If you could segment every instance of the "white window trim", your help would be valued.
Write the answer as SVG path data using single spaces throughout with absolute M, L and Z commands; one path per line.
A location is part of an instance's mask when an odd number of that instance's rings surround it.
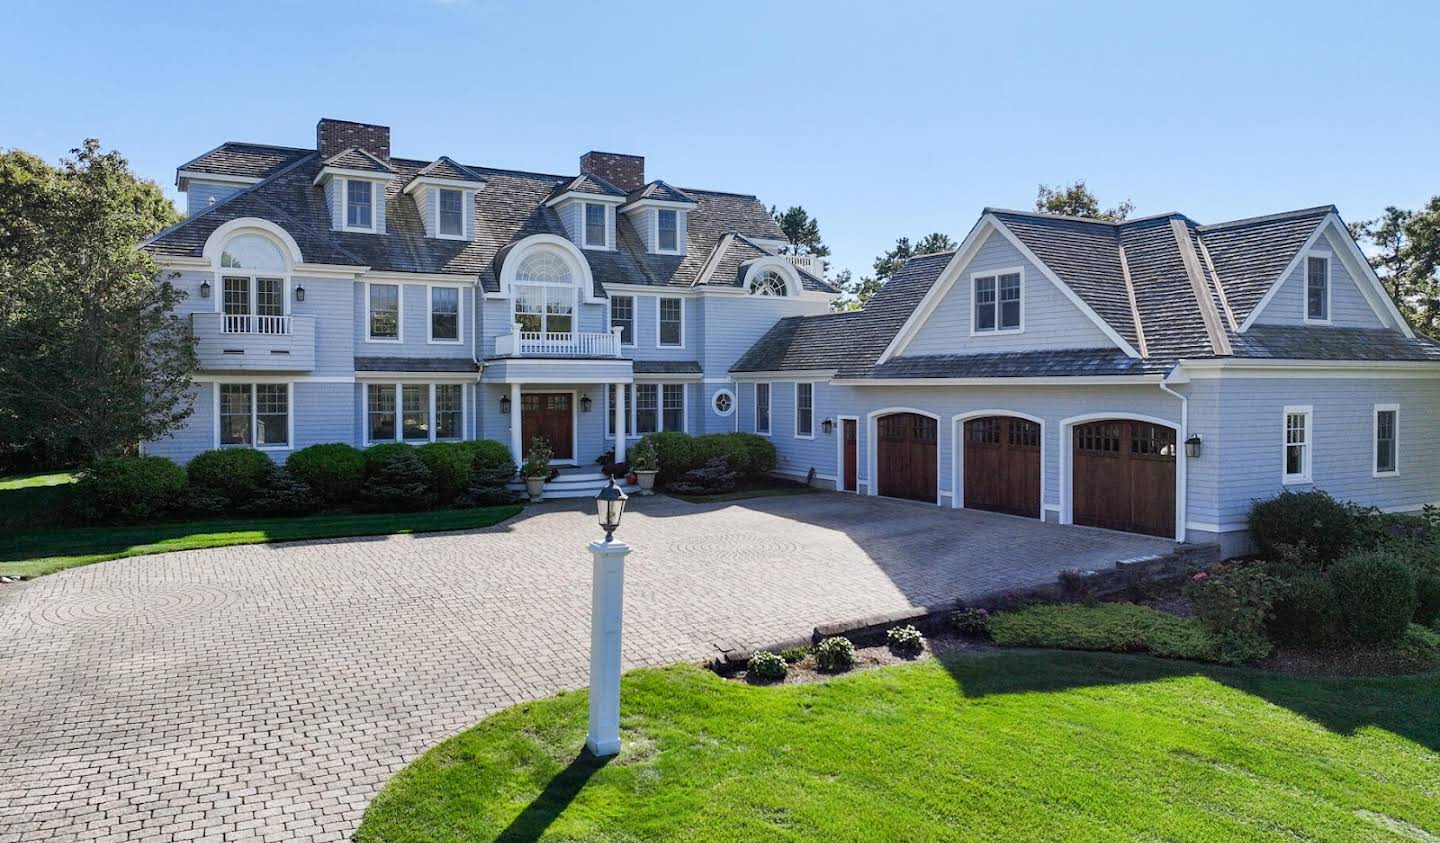
M 606 321 L 607 327 L 612 329 L 616 326 L 613 320 L 613 303 L 616 298 L 627 298 L 631 303 L 631 328 L 630 333 L 631 341 L 627 343 L 623 341 L 623 333 L 622 335 L 621 348 L 635 348 L 638 342 L 638 302 L 635 295 L 611 295 L 606 301 Z
M 365 281 L 364 316 L 366 330 L 365 334 L 366 342 L 375 343 L 400 344 L 404 342 L 404 294 L 405 284 L 398 282 L 379 282 Z M 376 337 L 370 334 L 372 322 L 371 317 L 370 294 L 372 285 L 393 286 L 397 288 L 397 333 L 395 338 L 383 337 Z
M 341 231 L 361 233 L 376 233 L 378 229 L 378 217 L 381 212 L 382 204 L 377 198 L 383 189 L 383 184 L 369 179 L 346 178 L 342 180 L 341 195 Z M 371 213 L 370 227 L 350 225 L 348 211 L 350 203 L 349 196 L 350 187 L 351 183 L 365 183 L 370 185 Z
M 1400 405 L 1396 403 L 1374 404 L 1372 414 L 1372 429 L 1371 456 L 1372 476 L 1376 478 L 1390 478 L 1399 476 L 1400 454 Z M 1378 467 L 1378 455 L 1377 451 L 1379 428 L 1379 416 L 1381 412 L 1394 412 L 1394 469 L 1387 471 L 1381 471 Z
M 625 384 L 607 384 L 604 408 L 604 439 L 612 440 L 616 437 L 613 422 L 614 408 L 610 401 L 614 389 L 618 388 L 622 401 L 628 390 L 630 394 L 625 409 L 626 418 L 630 432 L 625 437 L 627 441 L 638 439 L 639 435 L 635 433 L 635 403 L 633 391 L 634 382 Z
M 430 192 L 433 197 L 434 238 L 463 241 L 472 239 L 471 234 L 473 214 L 473 193 L 459 188 L 449 187 L 431 187 Z M 461 197 L 461 231 L 457 234 L 448 234 L 441 231 L 441 194 L 445 191 L 451 191 L 459 193 Z M 472 210 L 471 214 L 466 214 L 467 204 Z
M 515 306 L 516 298 L 516 287 L 531 287 L 545 291 L 547 296 L 549 290 L 568 290 L 570 294 L 572 328 L 567 332 L 553 332 L 549 330 L 549 316 L 548 307 L 542 304 L 540 334 L 547 337 L 559 333 L 577 333 L 580 316 L 580 308 L 579 289 L 572 283 L 555 283 L 524 281 L 516 281 L 511 284 L 509 302 L 509 311 L 512 322 L 518 322 Z
M 294 427 L 295 421 L 294 382 L 283 381 L 287 388 L 287 442 L 282 445 L 257 445 L 255 441 L 258 434 L 258 411 L 256 389 L 256 384 L 267 384 L 271 385 L 281 382 L 261 379 L 261 380 L 241 382 L 250 390 L 250 433 L 252 441 L 249 445 L 233 444 L 221 445 L 221 403 L 220 394 L 222 382 L 218 380 L 212 384 L 213 415 L 213 440 L 215 449 L 249 448 L 261 451 L 282 451 L 294 449 L 295 441 Z
M 580 208 L 579 231 L 583 249 L 611 250 L 614 239 L 614 206 L 605 203 L 586 201 L 580 201 Z M 605 226 L 605 240 L 600 243 L 594 243 L 589 240 L 588 209 L 592 205 L 599 206 L 604 210 Z
M 734 391 L 726 387 L 722 387 L 711 394 L 711 408 L 718 417 L 730 417 L 736 412 L 737 406 L 737 400 Z M 714 405 L 722 395 L 728 396 L 730 402 L 730 406 L 729 410 L 722 412 Z
M 1024 332 L 1025 320 L 1025 280 L 1024 267 L 1015 267 L 973 272 L 970 276 L 970 296 L 969 300 L 970 320 L 970 336 L 987 336 L 1019 334 Z M 1020 296 L 1019 300 L 1020 318 L 1018 328 L 1001 328 L 1000 278 L 1005 275 L 1018 275 Z M 979 279 L 993 277 L 995 281 L 995 300 L 993 304 L 996 320 L 994 329 L 978 329 L 976 310 L 976 286 Z
M 408 443 L 425 442 L 455 442 L 468 441 L 470 425 L 470 406 L 469 384 L 449 382 L 435 382 L 411 380 L 393 381 L 365 381 L 361 396 L 364 419 L 364 446 L 396 442 Z M 436 438 L 436 389 L 437 385 L 459 385 L 461 390 L 460 436 L 441 439 Z M 426 390 L 426 400 L 428 420 L 428 438 L 424 440 L 403 438 L 403 400 L 402 389 L 407 386 L 424 386 Z M 387 387 L 392 387 L 395 391 L 394 405 L 395 431 L 393 438 L 376 439 L 371 435 L 369 391 L 372 387 Z
M 1304 324 L 1327 325 L 1332 324 L 1333 314 L 1332 308 L 1333 286 L 1333 261 L 1330 253 L 1318 250 L 1308 250 L 1304 253 L 1301 263 L 1301 304 L 1302 316 Z M 1325 318 L 1312 318 L 1309 313 L 1309 263 L 1312 258 L 1324 259 L 1326 268 L 1325 279 Z
M 224 314 L 224 278 L 245 278 L 249 279 L 248 292 L 249 299 L 248 306 L 250 316 L 257 316 L 258 294 L 258 280 L 262 278 L 271 279 L 278 279 L 282 281 L 282 316 L 291 316 L 291 277 L 289 272 L 270 272 L 250 270 L 239 268 L 232 270 L 221 267 L 216 273 L 214 284 L 216 291 L 212 296 L 215 312 Z
M 664 399 L 666 387 L 679 387 L 682 399 L 681 408 L 682 414 L 680 432 L 688 432 L 689 424 L 689 391 L 688 386 L 685 382 L 676 383 L 660 383 L 658 396 L 659 402 L 659 416 L 658 421 L 661 433 L 670 430 L 664 425 L 665 403 Z
M 799 439 L 813 440 L 815 436 L 816 418 L 816 394 L 814 382 L 804 381 L 798 381 L 793 384 L 792 400 L 793 398 L 792 417 L 793 423 L 792 427 L 794 438 Z M 810 406 L 810 431 L 807 435 L 801 433 L 798 425 L 799 415 L 799 407 L 798 394 L 801 384 L 809 384 L 811 399 Z
M 655 300 L 656 304 L 655 312 L 656 316 L 656 329 L 655 348 L 684 348 L 686 336 L 686 316 L 685 299 L 680 297 L 666 296 L 657 296 Z M 667 344 L 662 342 L 661 317 L 661 301 L 672 300 L 679 302 L 680 324 L 680 342 L 676 344 Z
M 752 425 L 757 435 L 770 437 L 773 426 L 773 387 L 771 382 L 760 381 L 755 383 L 756 391 L 753 413 Z M 758 397 L 758 390 L 761 385 L 765 386 L 767 397 L 765 407 L 767 414 L 767 423 L 762 431 L 758 423 L 760 404 Z
M 1315 435 L 1313 423 L 1313 405 L 1286 405 L 1282 412 L 1281 437 L 1282 451 L 1281 455 L 1282 485 L 1308 484 L 1313 482 L 1313 461 L 1315 442 Z M 1288 420 L 1291 415 L 1303 415 L 1305 420 L 1304 465 L 1302 474 L 1293 475 L 1286 472 L 1287 457 L 1290 444 L 1288 440 Z
M 654 243 L 654 253 L 666 255 L 676 255 L 684 253 L 683 242 L 681 235 L 681 216 L 683 212 L 675 209 L 655 209 L 652 218 L 652 243 Z M 660 247 L 660 230 L 659 223 L 660 215 L 666 211 L 675 214 L 675 249 L 665 249 Z
M 464 326 L 466 314 L 464 285 L 454 284 L 426 284 L 426 331 L 428 344 L 443 345 L 464 345 Z M 437 288 L 445 288 L 457 290 L 457 339 L 436 339 L 433 334 L 433 291 Z M 368 331 L 368 306 L 367 308 L 367 333 Z

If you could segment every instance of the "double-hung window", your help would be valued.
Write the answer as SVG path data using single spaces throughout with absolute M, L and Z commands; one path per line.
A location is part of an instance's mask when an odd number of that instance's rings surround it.
M 1330 317 L 1329 310 L 1330 303 L 1329 288 L 1329 258 L 1322 256 L 1308 256 L 1306 260 L 1306 321 L 1319 322 L 1328 322 Z
M 669 209 L 662 209 L 657 212 L 656 222 L 657 228 L 657 250 L 663 252 L 678 252 L 678 211 Z
M 521 332 L 543 334 L 567 334 L 573 330 L 573 317 L 576 297 L 574 288 L 569 286 L 532 285 L 516 284 L 511 286 L 515 305 L 515 322 L 521 325 Z
M 357 179 L 347 179 L 345 183 L 346 187 L 346 227 L 351 229 L 374 230 L 373 200 L 373 186 L 371 182 Z
M 1309 483 L 1312 479 L 1313 445 L 1313 408 L 1309 406 L 1288 406 L 1284 408 L 1283 469 L 1283 479 L 1284 484 Z
M 1394 476 L 1398 474 L 1398 404 L 1379 404 L 1374 407 L 1374 447 L 1375 453 L 1373 471 L 1375 477 Z
M 795 384 L 795 436 L 801 438 L 812 438 L 814 410 L 813 399 L 813 383 L 799 382 Z
M 634 408 L 633 403 L 634 399 L 632 386 L 611 385 L 607 393 L 606 419 L 605 424 L 607 438 L 613 438 L 615 431 L 613 430 L 615 413 L 615 403 L 618 389 L 624 389 L 625 406 L 622 414 L 623 418 L 624 435 L 629 436 L 633 435 L 631 419 Z
M 770 412 L 771 406 L 771 385 L 767 383 L 755 383 L 755 433 L 767 435 L 771 432 Z
M 610 327 L 621 327 L 621 344 L 631 346 L 635 345 L 635 299 L 631 296 L 611 296 L 610 301 Z
M 608 246 L 608 223 L 607 219 L 608 213 L 606 206 L 599 203 L 584 203 L 584 246 L 591 248 L 604 248 Z
M 366 441 L 371 442 L 402 441 L 415 442 L 464 439 L 465 418 L 463 385 L 456 383 L 372 383 L 366 385 Z
M 1022 323 L 1022 293 L 1021 276 L 1019 272 L 1008 272 L 991 275 L 975 276 L 973 281 L 974 320 L 973 333 L 1019 331 Z
M 287 333 L 288 327 L 282 318 L 285 314 L 284 279 L 256 276 L 239 276 L 225 275 L 222 280 L 223 333 Z
M 663 429 L 667 431 L 683 431 L 685 427 L 686 404 L 685 397 L 685 391 L 686 387 L 682 384 L 664 384 L 662 388 L 663 416 L 662 421 Z
M 460 237 L 464 235 L 463 192 L 458 189 L 437 189 L 437 202 L 438 206 L 437 225 L 438 233 L 443 236 Z
M 684 384 L 669 384 L 641 383 L 634 385 L 627 395 L 633 398 L 633 435 L 641 435 L 663 431 L 684 431 L 686 419 L 686 388 Z M 626 435 L 632 434 L 632 426 L 628 417 L 626 421 Z M 610 414 L 613 419 L 613 403 L 609 403 Z
M 290 386 L 286 383 L 226 384 L 218 384 L 219 446 L 251 446 L 263 448 L 284 448 L 290 446 Z
M 652 433 L 659 431 L 659 384 L 636 384 L 634 388 L 635 424 L 635 432 L 642 435 Z
M 400 341 L 400 324 L 401 289 L 399 285 L 371 283 L 367 285 L 368 316 L 367 321 L 368 339 L 374 341 Z
M 430 439 L 431 426 L 429 416 L 429 386 L 424 384 L 401 384 L 401 412 L 402 438 L 407 441 L 421 441 Z
M 683 347 L 683 300 L 679 298 L 660 297 L 658 300 L 658 347 Z
M 434 342 L 444 342 L 457 343 L 461 341 L 460 310 L 461 290 L 457 287 L 437 287 L 430 287 L 430 310 L 429 341 Z

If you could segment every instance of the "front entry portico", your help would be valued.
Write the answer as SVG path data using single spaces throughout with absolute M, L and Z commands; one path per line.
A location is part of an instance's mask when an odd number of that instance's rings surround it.
M 627 359 L 544 358 L 534 359 L 501 358 L 486 361 L 481 383 L 504 384 L 508 389 L 510 451 L 517 466 L 522 465 L 529 449 L 529 443 L 536 435 L 545 438 L 553 451 L 555 463 L 586 465 L 611 446 L 604 429 L 623 429 L 628 412 L 624 387 L 633 383 L 632 363 Z M 613 392 L 621 396 L 614 404 L 614 418 L 609 425 L 604 424 L 608 397 Z M 625 461 L 625 440 L 622 436 L 615 444 L 615 461 Z

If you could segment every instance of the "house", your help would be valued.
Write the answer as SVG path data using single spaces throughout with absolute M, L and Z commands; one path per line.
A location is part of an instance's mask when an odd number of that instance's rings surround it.
M 509 444 L 519 463 L 533 436 L 546 437 L 559 464 L 592 465 L 603 454 L 650 431 L 733 432 L 740 424 L 730 366 L 776 322 L 787 317 L 825 313 L 835 292 L 815 259 L 780 253 L 787 243 L 774 220 L 756 196 L 680 187 L 647 177 L 642 156 L 586 152 L 576 174 L 550 175 L 466 164 L 449 157 L 415 159 L 392 156 L 390 129 L 381 126 L 323 119 L 311 149 L 228 142 L 179 167 L 176 184 L 186 197 L 188 217 L 143 245 L 187 296 L 179 313 L 191 322 L 199 357 L 193 417 L 183 430 L 144 449 L 182 461 L 216 447 L 257 447 L 281 460 L 294 449 L 321 442 L 367 444 L 492 438 Z
M 1248 550 L 1247 515 L 1252 502 L 1286 490 L 1324 489 L 1339 497 L 1391 511 L 1410 511 L 1440 500 L 1440 446 L 1432 427 L 1440 412 L 1440 345 L 1414 334 L 1396 309 L 1332 206 L 1206 225 L 1175 212 L 1117 223 L 987 208 L 957 252 L 913 257 L 861 311 L 781 319 L 731 367 L 746 427 L 772 436 L 788 472 L 809 471 L 840 489 L 1218 544 L 1227 556 Z
M 1249 504 L 1285 489 L 1324 488 L 1339 497 L 1400 512 L 1440 500 L 1440 450 L 1427 425 L 1440 412 L 1440 345 L 1415 335 L 1397 311 L 1332 206 L 1202 226 L 1177 212 L 1116 223 L 988 208 L 956 252 L 913 257 L 861 312 L 829 313 L 835 290 L 814 258 L 785 254 L 783 234 L 755 196 L 675 186 L 647 176 L 643 157 L 598 152 L 582 155 L 577 174 L 547 175 L 463 163 L 393 157 L 387 127 L 321 119 L 313 150 L 229 142 L 185 164 L 176 173 L 190 216 L 144 244 L 183 290 L 200 357 L 194 415 L 185 429 L 145 449 L 181 460 L 214 447 L 259 447 L 280 456 L 311 443 L 497 439 L 521 459 L 533 436 L 544 436 L 561 462 L 582 466 L 650 431 L 755 431 L 776 443 L 782 473 L 842 490 L 1220 544 L 1227 555 L 1246 550 Z

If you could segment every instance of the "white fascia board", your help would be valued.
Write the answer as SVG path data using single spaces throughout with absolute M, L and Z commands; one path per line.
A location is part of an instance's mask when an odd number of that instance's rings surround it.
M 387 183 L 395 178 L 395 174 L 335 167 L 323 167 L 311 184 L 318 185 L 332 177 L 341 177 L 349 179 L 356 179 L 382 183 Z
M 650 199 L 640 199 L 621 205 L 618 210 L 625 213 L 629 213 L 647 208 L 666 209 L 671 209 L 679 211 L 690 211 L 698 208 L 698 203 L 670 200 Z
M 552 207 L 568 201 L 579 201 L 603 203 L 618 206 L 624 202 L 624 197 L 618 197 L 607 195 L 576 191 L 568 191 L 545 202 L 546 207 Z
M 653 285 L 614 283 L 605 283 L 604 287 L 607 292 L 614 292 L 629 295 L 647 295 L 669 297 L 692 297 L 698 295 L 700 291 L 696 288 L 690 287 L 676 287 Z
M 438 372 L 428 372 L 406 371 L 401 372 L 363 371 L 357 371 L 354 376 L 355 381 L 377 381 L 381 382 L 394 381 L 455 382 L 469 383 L 478 381 L 480 377 L 480 372 L 456 372 L 452 371 Z
M 263 180 L 259 177 L 241 176 L 236 175 L 212 173 L 201 171 L 179 169 L 176 174 L 176 186 L 182 191 L 186 189 L 184 183 L 190 181 L 201 181 L 241 185 L 254 185 Z
M 1326 224 L 1335 230 L 1337 239 L 1344 243 L 1345 248 L 1338 253 L 1342 260 L 1346 259 L 1347 269 L 1353 278 L 1364 277 L 1365 283 L 1359 284 L 1363 296 L 1379 316 L 1388 316 L 1399 330 L 1408 338 L 1414 338 L 1413 330 L 1396 306 L 1373 268 L 1337 214 L 1332 213 L 1326 216 Z
M 472 192 L 477 192 L 484 186 L 484 182 L 477 182 L 428 176 L 413 179 L 402 189 L 402 193 L 411 194 L 421 187 L 428 186 Z
M 1014 386 L 1124 385 L 1158 384 L 1163 382 L 1164 375 L 1079 376 L 1007 377 L 939 378 L 845 378 L 832 380 L 835 385 L 860 386 Z
M 1279 290 L 1322 235 L 1327 223 L 1333 215 L 1333 213 L 1320 221 L 1276 279 L 1272 280 L 1266 292 L 1239 327 L 1238 333 L 1245 333 L 1255 322 L 1266 307 L 1277 294 Z
M 636 372 L 632 375 L 634 382 L 687 382 L 698 383 L 705 382 L 702 373 L 642 373 Z
M 209 269 L 213 268 L 211 263 L 208 259 L 185 256 L 151 255 L 159 269 L 164 270 Z
M 363 280 L 390 283 L 409 283 L 416 284 L 425 283 L 448 284 L 478 284 L 480 279 L 478 275 L 466 274 L 428 273 L 391 271 L 367 271 Z
M 833 369 L 821 369 L 817 370 L 761 371 L 730 372 L 731 379 L 736 382 L 769 381 L 828 381 L 832 380 L 837 370 Z
M 355 280 L 369 271 L 371 267 L 358 265 L 357 266 L 313 263 L 300 263 L 293 267 L 292 274 L 297 276 L 314 277 L 323 277 Z
M 1191 379 L 1205 379 L 1225 377 L 1318 378 L 1431 378 L 1440 377 L 1440 361 L 1287 360 L 1283 359 L 1243 359 L 1213 360 L 1181 360 L 1180 365 Z

